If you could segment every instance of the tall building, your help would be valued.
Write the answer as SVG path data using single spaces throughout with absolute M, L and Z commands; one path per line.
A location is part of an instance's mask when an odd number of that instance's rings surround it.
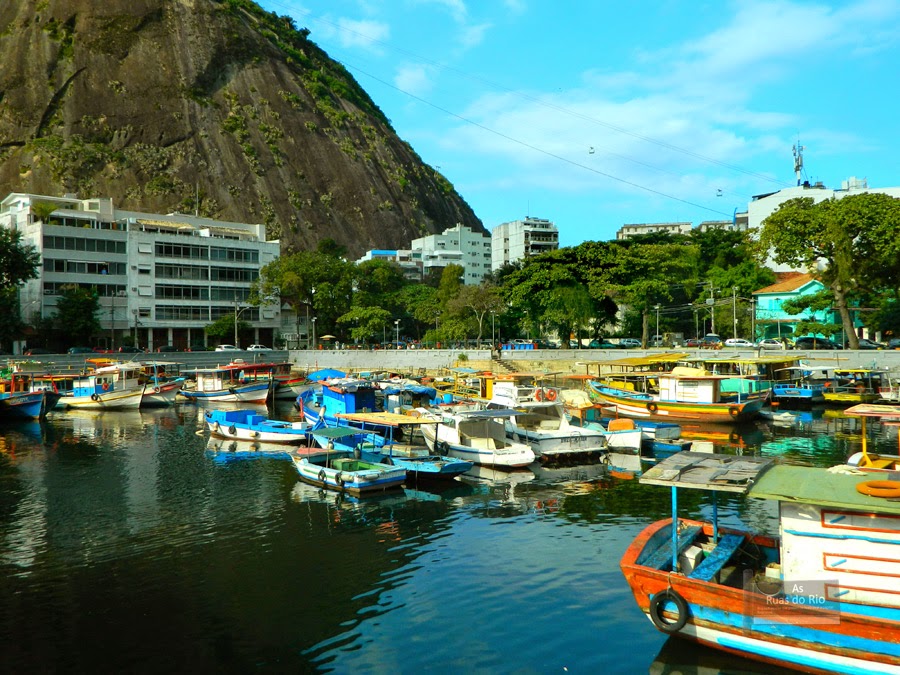
M 501 224 L 494 228 L 491 238 L 492 246 L 492 269 L 497 270 L 507 264 L 519 261 L 528 257 L 559 249 L 559 237 L 557 227 L 549 220 L 530 217 L 524 219 Z
M 491 275 L 491 235 L 477 232 L 466 226 L 458 224 L 442 233 L 413 240 L 411 246 L 413 254 L 420 252 L 424 273 L 427 274 L 432 270 L 445 268 L 448 264 L 455 264 L 464 267 L 463 282 L 468 285 L 478 285 Z
M 253 326 L 253 342 L 273 344 L 281 321 L 279 302 L 254 308 L 247 303 L 252 283 L 258 278 L 260 268 L 280 255 L 279 241 L 266 241 L 265 225 L 226 222 L 181 214 L 151 214 L 114 209 L 111 198 L 64 198 L 13 192 L 0 202 L 0 226 L 21 230 L 24 243 L 33 245 L 43 257 L 38 279 L 25 283 L 20 292 L 20 306 L 24 322 L 36 316 L 47 319 L 54 315 L 61 288 L 72 285 L 96 289 L 100 299 L 100 324 L 103 334 L 96 336 L 98 346 L 113 347 L 120 345 L 123 336 L 130 334 L 139 346 L 152 349 L 166 344 L 184 348 L 206 343 L 204 327 L 225 315 L 234 314 L 240 321 Z

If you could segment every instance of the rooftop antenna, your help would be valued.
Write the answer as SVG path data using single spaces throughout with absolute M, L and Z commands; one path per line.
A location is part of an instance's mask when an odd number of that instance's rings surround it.
M 803 156 L 802 154 L 805 146 L 800 145 L 799 138 L 798 136 L 798 142 L 793 147 L 794 165 L 794 169 L 798 186 L 800 186 L 802 181 L 801 176 L 803 168 Z

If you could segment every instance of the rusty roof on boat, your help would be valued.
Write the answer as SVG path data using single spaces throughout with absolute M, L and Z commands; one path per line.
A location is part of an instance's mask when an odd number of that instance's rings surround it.
M 660 462 L 643 474 L 639 480 L 643 483 L 672 487 L 680 487 L 713 491 L 721 491 L 745 493 L 762 474 L 774 464 L 774 459 L 770 457 L 758 457 L 686 451 L 677 453 Z
M 844 410 L 844 415 L 849 416 L 858 416 L 873 417 L 893 419 L 900 419 L 900 407 L 891 405 L 877 404 L 859 404 Z

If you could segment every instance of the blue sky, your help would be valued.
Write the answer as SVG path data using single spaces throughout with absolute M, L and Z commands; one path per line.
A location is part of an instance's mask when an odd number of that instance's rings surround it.
M 529 215 L 556 222 L 562 246 L 612 238 L 625 223 L 720 220 L 745 209 L 752 196 L 795 185 L 793 145 L 804 145 L 804 179 L 834 188 L 850 176 L 867 179 L 870 187 L 900 186 L 899 115 L 896 87 L 900 65 L 900 4 L 894 0 L 835 2 L 779 1 L 729 2 L 558 0 L 264 0 L 266 10 L 293 17 L 331 57 L 343 63 L 427 164 L 440 168 L 488 228 Z

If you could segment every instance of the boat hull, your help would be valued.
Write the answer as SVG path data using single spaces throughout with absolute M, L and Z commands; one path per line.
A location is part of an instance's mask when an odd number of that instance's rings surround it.
M 153 385 L 148 384 L 145 390 L 143 398 L 141 402 L 141 407 L 167 407 L 174 404 L 181 387 L 184 380 L 180 380 Z
M 314 486 L 358 496 L 400 488 L 406 479 L 406 469 L 384 465 L 379 466 L 354 460 L 334 460 L 332 467 L 311 463 L 307 459 L 294 456 L 292 458 L 301 480 Z M 354 470 L 355 466 L 366 466 L 362 469 Z M 340 466 L 339 462 L 348 462 Z
M 181 390 L 180 394 L 191 401 L 200 402 L 227 402 L 250 403 L 265 403 L 268 397 L 270 387 L 267 382 L 236 386 L 226 389 L 209 391 Z
M 630 396 L 616 394 L 614 389 L 607 387 L 594 388 L 595 395 L 606 405 L 615 406 L 618 413 L 630 417 L 676 421 L 688 421 L 718 424 L 737 424 L 757 417 L 765 402 L 764 398 L 754 398 L 743 402 L 717 403 L 697 403 L 656 400 L 649 397 Z
M 89 396 L 76 396 L 64 397 L 65 404 L 68 408 L 88 410 L 115 410 L 136 409 L 140 407 L 143 398 L 144 386 L 138 389 L 127 391 L 112 391 L 104 393 L 96 393 Z
M 206 413 L 204 417 L 211 434 L 219 438 L 239 441 L 301 445 L 308 442 L 308 425 L 304 422 L 290 422 L 267 419 L 254 410 L 233 410 L 223 411 L 213 410 Z
M 44 415 L 49 408 L 43 390 L 34 392 L 16 392 L 5 394 L 0 398 L 0 421 L 7 420 L 38 419 Z
M 772 601 L 775 596 L 753 591 L 762 583 L 751 575 L 733 586 L 671 572 L 666 564 L 659 568 L 647 564 L 653 557 L 653 548 L 662 542 L 671 541 L 671 519 L 651 523 L 631 544 L 622 558 L 621 568 L 639 607 L 661 631 L 742 656 L 809 672 L 900 673 L 900 609 L 885 607 L 867 612 L 858 605 L 831 602 L 819 607 L 785 600 Z M 778 546 L 774 539 L 734 532 L 761 550 Z M 697 521 L 679 520 L 679 525 L 711 534 L 712 526 Z M 684 606 L 679 608 L 676 602 L 654 602 L 654 598 L 664 592 L 677 594 Z

